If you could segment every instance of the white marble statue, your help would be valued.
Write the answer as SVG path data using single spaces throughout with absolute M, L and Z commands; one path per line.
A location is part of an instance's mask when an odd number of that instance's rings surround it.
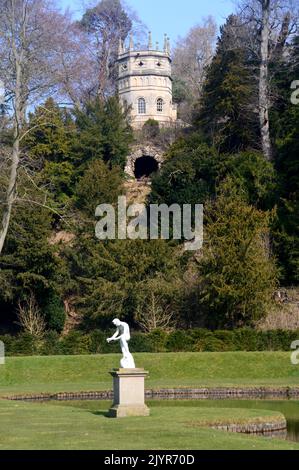
M 130 339 L 130 331 L 129 326 L 126 322 L 122 322 L 118 319 L 113 319 L 113 323 L 117 328 L 116 332 L 112 337 L 107 339 L 108 344 L 113 341 L 120 341 L 121 350 L 123 355 L 122 360 L 121 358 L 120 364 L 121 368 L 135 369 L 135 363 L 132 355 L 129 350 L 128 343 Z

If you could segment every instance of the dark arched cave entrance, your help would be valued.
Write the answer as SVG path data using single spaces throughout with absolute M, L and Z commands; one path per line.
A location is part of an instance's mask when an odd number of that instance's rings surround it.
M 149 177 L 154 172 L 158 171 L 159 165 L 158 167 L 158 162 L 152 157 L 148 156 L 144 156 L 139 158 L 135 161 L 135 171 L 134 171 L 136 179 L 140 179 L 145 177 Z

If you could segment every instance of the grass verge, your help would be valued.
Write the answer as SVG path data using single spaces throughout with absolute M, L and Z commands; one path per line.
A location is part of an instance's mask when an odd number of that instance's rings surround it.
M 158 354 L 140 353 L 134 355 L 137 367 L 143 367 L 150 372 L 150 376 L 146 383 L 146 388 L 190 387 L 240 386 L 250 387 L 259 386 L 299 386 L 299 367 L 291 364 L 289 353 L 281 352 L 238 352 L 216 353 L 187 353 L 172 353 Z M 75 391 L 86 391 L 112 389 L 112 380 L 108 372 L 113 368 L 118 367 L 120 355 L 111 355 L 28 357 L 7 357 L 5 365 L 0 365 L 0 396 L 18 393 L 29 393 Z
M 106 412 L 109 406 L 109 402 L 35 403 L 13 402 L 0 400 L 0 430 L 1 436 L 0 449 L 22 449 L 41 450 L 45 449 L 112 450 L 185 450 L 195 449 L 218 450 L 226 449 L 241 450 L 299 450 L 299 444 L 277 439 L 229 433 L 208 428 L 208 425 L 234 422 L 241 423 L 258 420 L 281 419 L 281 414 L 276 411 L 215 408 L 202 408 L 191 406 L 166 407 L 161 403 L 156 403 L 151 410 L 151 416 L 147 418 L 129 418 L 118 420 L 106 418 Z

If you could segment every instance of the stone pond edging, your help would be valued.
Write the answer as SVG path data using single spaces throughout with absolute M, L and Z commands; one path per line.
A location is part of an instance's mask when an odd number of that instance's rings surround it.
M 242 387 L 215 387 L 209 388 L 205 388 L 191 388 L 171 389 L 147 390 L 146 393 L 148 398 L 183 399 L 216 399 L 266 399 L 299 399 L 299 387 L 254 387 L 250 388 Z
M 200 388 L 179 388 L 157 389 L 147 389 L 145 392 L 146 399 L 212 399 L 266 399 L 279 399 L 283 400 L 290 399 L 299 399 L 299 387 L 254 387 L 250 388 L 242 387 L 219 387 L 207 388 L 204 387 Z M 10 400 L 31 401 L 39 401 L 56 400 L 60 401 L 83 400 L 108 400 L 113 399 L 113 390 L 107 390 L 105 391 L 62 392 L 56 393 L 24 394 L 19 394 L 7 396 L 2 395 L 1 398 Z
M 271 418 L 265 418 L 265 422 L 260 422 L 256 423 L 252 422 L 239 424 L 227 424 L 215 425 L 209 426 L 213 429 L 229 432 L 247 434 L 256 434 L 261 435 L 261 434 L 269 436 L 278 437 L 278 435 L 284 436 L 286 435 L 287 423 L 285 418 L 280 419 L 271 421 Z

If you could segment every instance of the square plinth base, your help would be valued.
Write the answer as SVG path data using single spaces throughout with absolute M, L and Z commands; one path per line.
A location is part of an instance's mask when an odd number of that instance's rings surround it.
M 145 417 L 150 415 L 150 411 L 148 407 L 145 405 L 141 406 L 127 405 L 116 405 L 109 409 L 109 417 L 114 418 L 135 417 L 140 417 L 144 416 Z
M 139 416 L 149 416 L 150 412 L 144 401 L 145 396 L 144 381 L 148 374 L 148 372 L 143 369 L 139 369 L 117 369 L 110 372 L 113 378 L 114 403 L 109 411 L 109 416 L 115 418 Z

